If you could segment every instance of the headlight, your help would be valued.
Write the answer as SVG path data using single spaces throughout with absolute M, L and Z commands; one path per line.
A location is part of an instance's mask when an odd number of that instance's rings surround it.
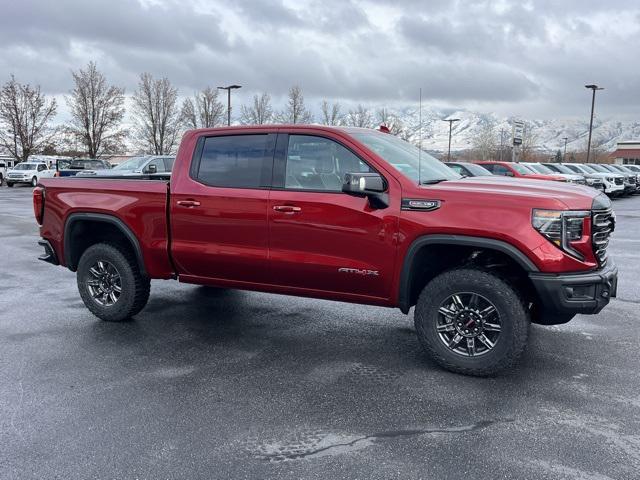
M 606 179 L 607 181 L 612 183 L 614 182 L 614 178 L 612 177 L 607 177 Z
M 591 178 L 586 178 L 586 182 L 587 184 L 591 184 L 595 183 L 595 179 Z
M 590 218 L 590 211 L 561 211 L 534 209 L 532 216 L 532 225 L 540 234 L 560 248 L 571 255 L 581 260 L 584 259 L 584 255 L 577 251 L 572 244 L 583 240 L 584 226 L 585 218 Z

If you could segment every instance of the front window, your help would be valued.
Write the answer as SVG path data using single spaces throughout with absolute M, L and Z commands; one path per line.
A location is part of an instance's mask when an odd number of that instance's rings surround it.
M 432 156 L 423 151 L 421 152 L 417 147 L 390 134 L 372 131 L 364 133 L 354 133 L 353 137 L 384 159 L 402 174 L 417 183 L 419 181 L 425 184 L 448 180 L 458 180 L 461 176 Z
M 326 138 L 306 135 L 293 135 L 289 136 L 285 176 L 285 188 L 290 189 L 322 190 L 329 191 L 341 191 L 345 173 L 361 173 L 372 172 L 371 168 L 348 149 L 334 141 Z
M 20 163 L 13 168 L 13 170 L 22 170 L 26 171 L 35 170 L 37 169 L 37 164 L 25 163 Z
M 113 168 L 115 170 L 120 170 L 131 171 L 141 169 L 148 159 L 148 157 L 134 157 L 118 165 Z

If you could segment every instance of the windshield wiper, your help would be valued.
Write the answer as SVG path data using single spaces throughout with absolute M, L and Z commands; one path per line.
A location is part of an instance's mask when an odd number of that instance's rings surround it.
M 441 178 L 437 179 L 424 180 L 420 183 L 423 185 L 428 185 L 437 184 L 444 181 L 448 181 L 450 179 L 444 178 Z

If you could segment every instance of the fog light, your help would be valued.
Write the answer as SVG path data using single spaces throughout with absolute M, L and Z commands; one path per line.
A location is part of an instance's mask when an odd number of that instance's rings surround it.
M 568 299 L 575 300 L 591 300 L 595 299 L 595 285 L 578 285 L 580 286 L 565 287 L 565 291 Z

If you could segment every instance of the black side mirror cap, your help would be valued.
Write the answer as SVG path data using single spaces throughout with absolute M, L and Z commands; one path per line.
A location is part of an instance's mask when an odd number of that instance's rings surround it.
M 157 173 L 157 166 L 152 164 L 146 167 L 146 170 L 148 174 L 153 174 Z
M 377 173 L 346 173 L 344 177 L 342 188 L 342 192 L 355 196 L 363 197 L 367 197 L 371 206 L 377 209 L 387 208 L 389 204 L 388 196 L 385 192 L 387 188 L 384 178 Z

